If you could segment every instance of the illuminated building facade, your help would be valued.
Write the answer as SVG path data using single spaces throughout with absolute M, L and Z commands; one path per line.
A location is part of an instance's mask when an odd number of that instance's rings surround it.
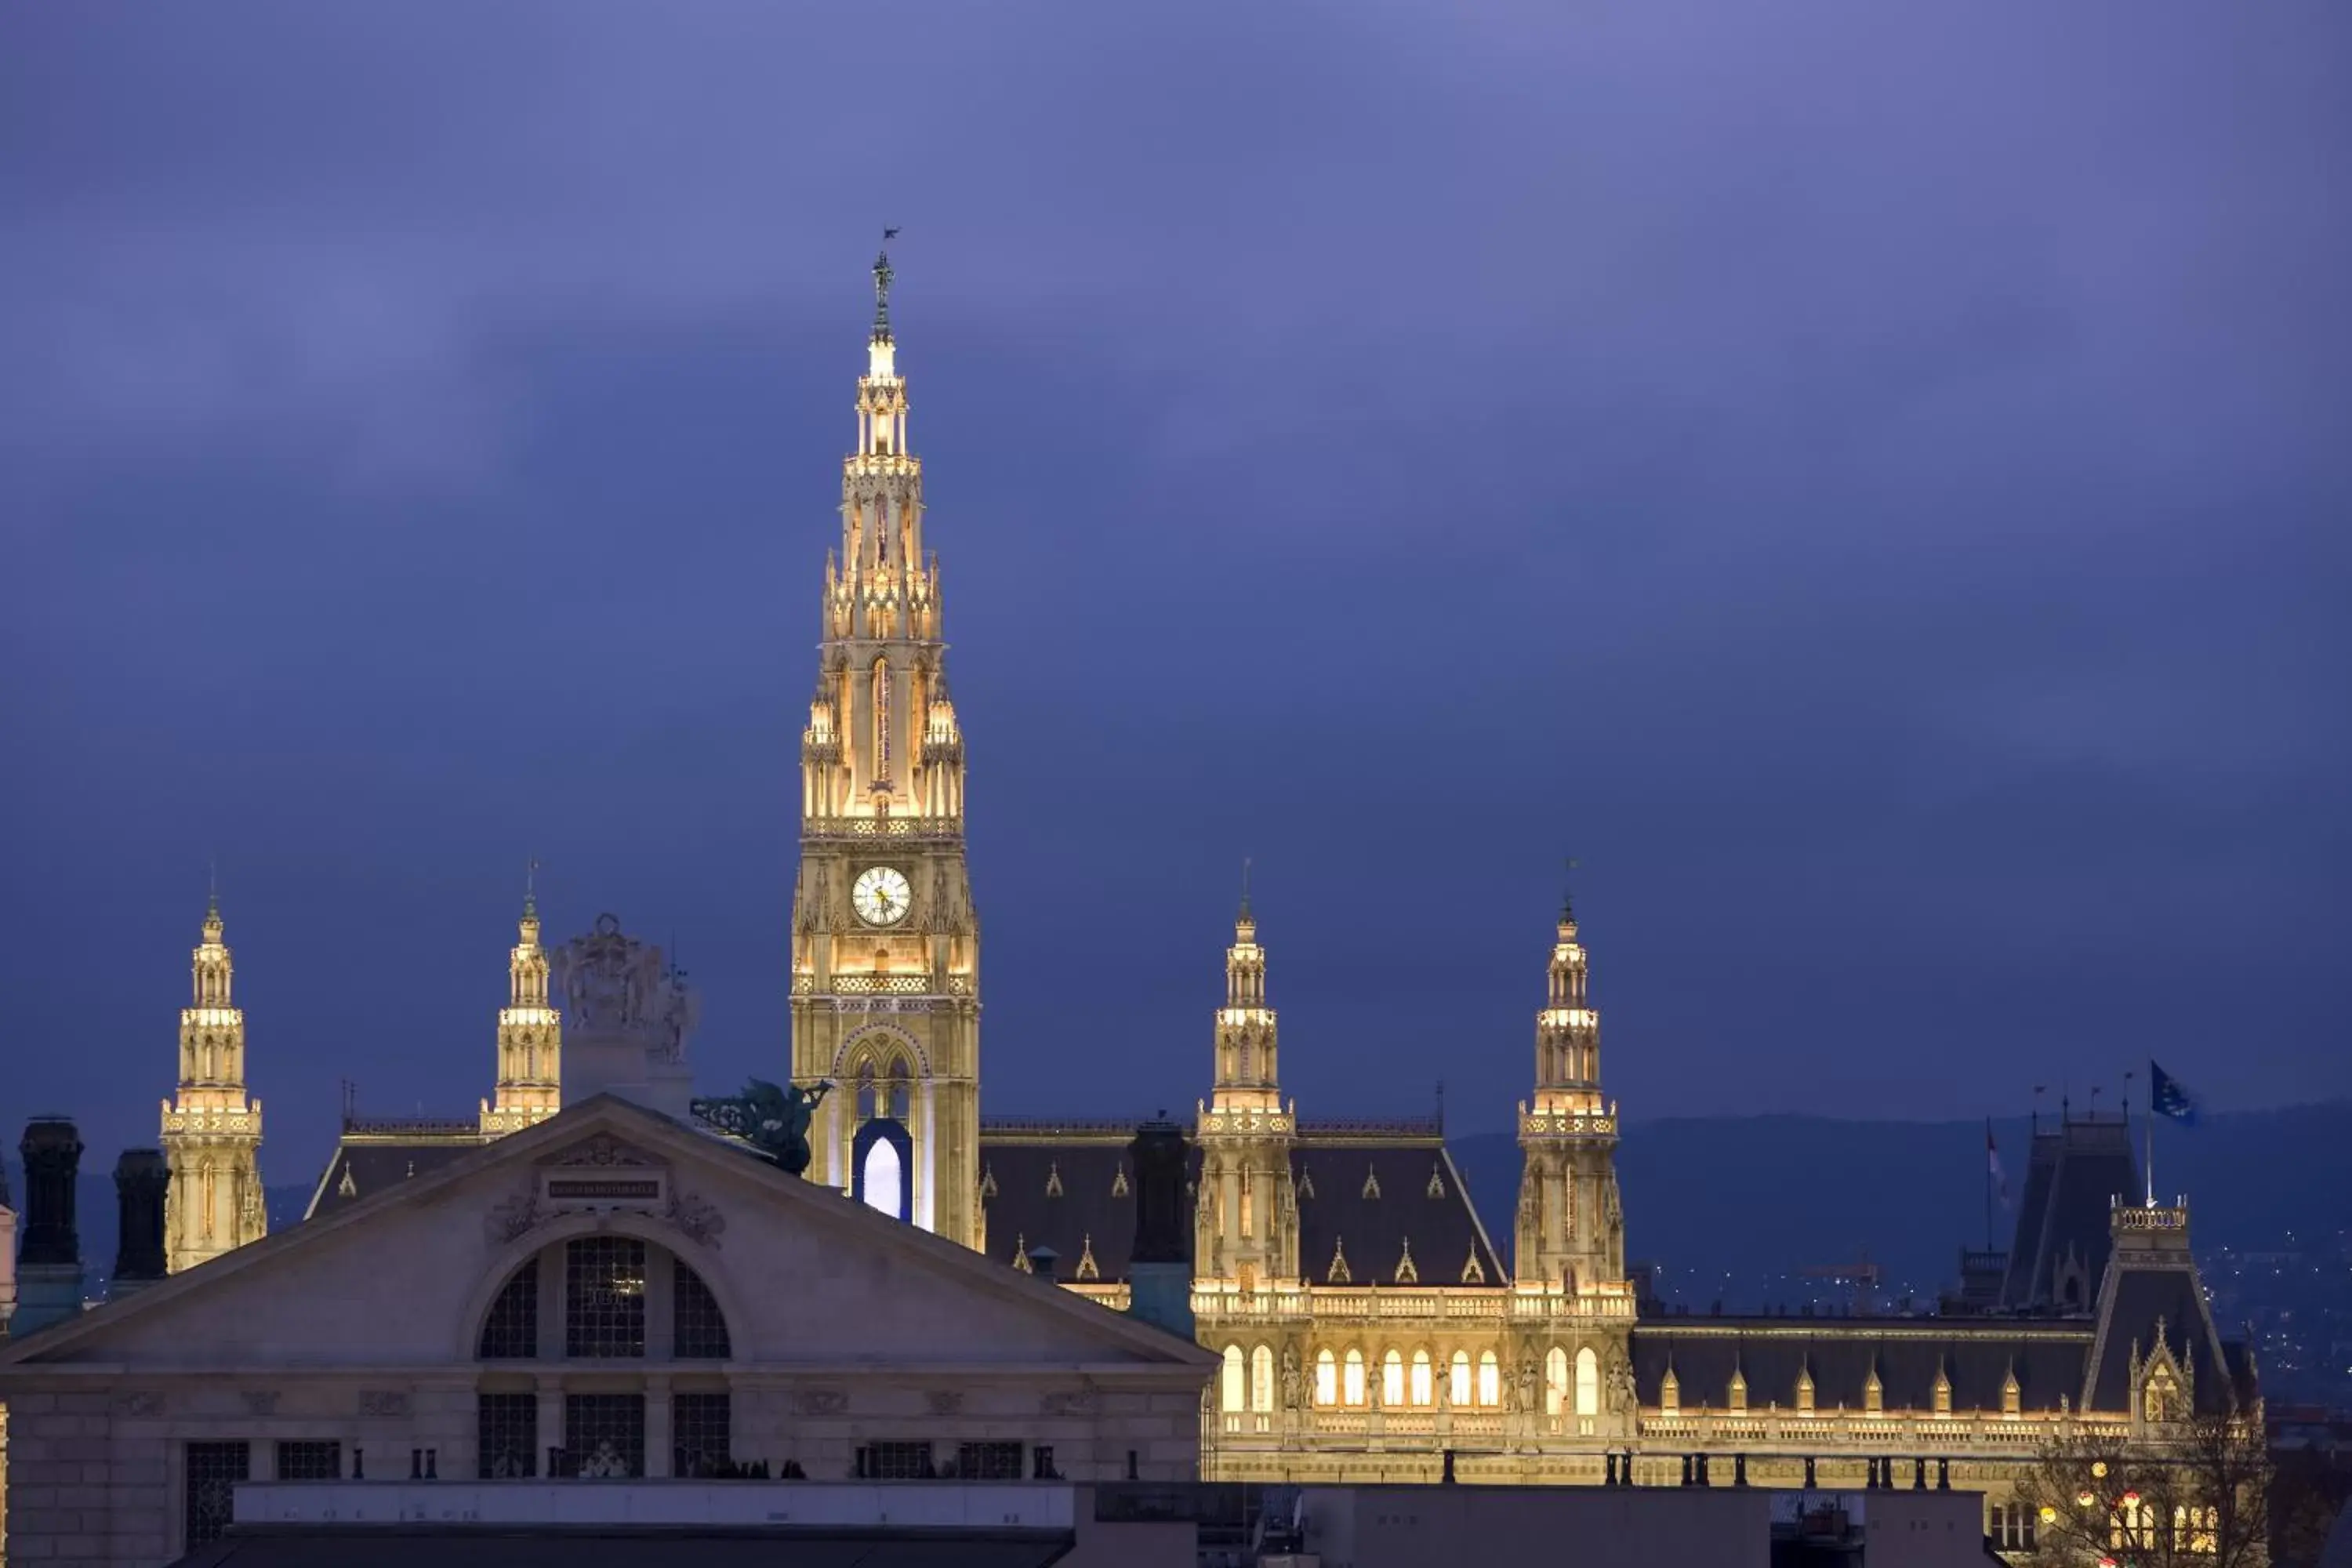
M 2011 1250 L 1967 1259 L 1971 1290 L 1937 1316 L 1835 1319 L 1664 1315 L 1630 1280 L 1617 1173 L 1618 1106 L 1606 1096 L 1588 953 L 1572 908 L 1557 920 L 1535 1023 L 1530 1097 L 1517 1108 L 1522 1168 L 1507 1259 L 1488 1237 L 1433 1116 L 1333 1122 L 1303 1116 L 1281 1089 L 1282 1044 L 1268 986 L 1268 954 L 1244 890 L 1210 1030 L 1207 1089 L 1194 1121 L 1192 1311 L 1199 1341 L 1219 1362 L 1204 1413 L 1202 1466 L 1211 1479 L 1341 1482 L 1387 1480 L 1962 1487 L 1987 1491 L 1994 1539 L 2022 1551 L 2033 1531 L 2011 1504 L 2008 1481 L 2053 1435 L 2098 1430 L 2153 1442 L 2187 1412 L 2260 1411 L 2251 1355 L 2218 1332 L 2189 1254 L 2187 1205 L 2141 1202 L 2124 1122 L 2068 1117 L 2037 1135 Z M 790 925 L 791 1078 L 835 1084 L 812 1126 L 809 1179 L 1076 1293 L 1125 1306 L 1134 1226 L 1129 1122 L 980 1118 L 978 924 L 966 869 L 962 734 L 947 687 L 938 563 L 924 546 L 921 465 L 908 448 L 907 383 L 897 368 L 885 258 L 841 495 L 841 541 L 824 573 L 819 669 L 802 738 L 802 847 Z M 310 1211 L 321 1218 L 533 1124 L 560 1102 L 562 1017 L 528 906 L 499 1023 L 496 1099 L 466 1122 L 366 1122 L 352 1117 Z M 208 1084 L 190 1047 L 206 1030 L 235 1035 L 236 1104 L 244 1114 L 242 1051 L 215 915 L 198 955 L 198 1003 L 183 1032 L 183 1106 Z

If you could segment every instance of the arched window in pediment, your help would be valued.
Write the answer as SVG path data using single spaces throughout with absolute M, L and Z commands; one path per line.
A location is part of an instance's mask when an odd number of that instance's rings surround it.
M 481 1360 L 726 1361 L 734 1354 L 730 1326 L 715 1290 L 691 1263 L 665 1247 L 634 1237 L 608 1233 L 578 1237 L 553 1244 L 520 1264 L 504 1280 L 475 1329 L 474 1352 Z

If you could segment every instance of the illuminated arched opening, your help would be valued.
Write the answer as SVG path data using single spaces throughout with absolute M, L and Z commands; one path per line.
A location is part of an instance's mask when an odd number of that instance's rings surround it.
M 1468 1406 L 1474 1402 L 1474 1389 L 1471 1360 L 1466 1351 L 1457 1351 L 1453 1356 L 1450 1368 L 1448 1397 L 1450 1404 L 1455 1406 Z
M 1578 1352 L 1575 1363 L 1574 1408 L 1578 1415 L 1592 1415 L 1599 1414 L 1600 1394 L 1600 1377 L 1597 1353 L 1588 1345 Z
M 1477 1404 L 1482 1406 L 1497 1406 L 1501 1404 L 1499 1363 L 1496 1352 L 1486 1351 L 1480 1355 L 1477 1371 Z
M 1262 1344 L 1255 1349 L 1251 1356 L 1250 1395 L 1251 1409 L 1257 1413 L 1269 1413 L 1274 1409 L 1275 1385 L 1275 1355 L 1269 1346 Z
M 1228 1344 L 1223 1351 L 1221 1381 L 1221 1409 L 1228 1415 L 1243 1412 L 1246 1402 L 1244 1353 L 1238 1344 Z
M 1413 1355 L 1411 1372 L 1410 1403 L 1416 1406 L 1430 1406 L 1434 1401 L 1433 1377 L 1432 1359 L 1427 1348 L 1416 1349 Z
M 1546 1415 L 1556 1416 L 1561 1415 L 1568 1397 L 1568 1358 L 1563 1347 L 1552 1346 L 1546 1354 L 1544 1371 L 1544 1408 Z
M 1367 1393 L 1365 1363 L 1362 1351 L 1352 1347 L 1346 1354 L 1343 1370 L 1343 1389 L 1344 1404 L 1352 1406 L 1361 1405 L 1366 1403 Z
M 1401 1406 L 1405 1404 L 1406 1394 L 1404 1363 L 1400 1351 L 1391 1348 L 1383 1358 L 1381 1378 L 1381 1403 L 1387 1406 Z
M 1315 1374 L 1315 1401 L 1319 1405 L 1328 1406 L 1339 1403 L 1339 1379 L 1336 1361 L 1332 1352 L 1327 1348 L 1318 1352 Z

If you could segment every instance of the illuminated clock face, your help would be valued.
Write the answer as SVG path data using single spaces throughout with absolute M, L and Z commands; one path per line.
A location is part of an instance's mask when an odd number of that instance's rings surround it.
M 872 867 L 862 872 L 855 880 L 852 889 L 853 906 L 858 917 L 872 926 L 890 926 L 903 919 L 910 907 L 910 887 L 905 874 L 891 867 Z

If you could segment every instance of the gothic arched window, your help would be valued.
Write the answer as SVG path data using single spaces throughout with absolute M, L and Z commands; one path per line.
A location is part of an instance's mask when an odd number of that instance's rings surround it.
M 909 1118 L 911 1104 L 910 1074 L 907 1064 L 902 1058 L 892 1062 L 889 1071 L 888 1115 L 905 1123 Z
M 1351 1348 L 1346 1354 L 1343 1370 L 1343 1393 L 1345 1405 L 1359 1407 L 1365 1404 L 1367 1395 L 1366 1371 L 1363 1354 L 1360 1349 Z
M 1418 1406 L 1427 1406 L 1433 1405 L 1434 1398 L 1433 1367 L 1430 1352 L 1424 1348 L 1414 1351 L 1411 1370 L 1410 1404 Z
M 1255 1413 L 1268 1413 L 1273 1410 L 1275 1395 L 1275 1358 L 1270 1347 L 1262 1343 L 1252 1352 L 1250 1373 L 1250 1407 Z
M 1501 1403 L 1499 1364 L 1496 1352 L 1490 1350 L 1481 1353 L 1477 1372 L 1477 1404 L 1483 1406 L 1494 1407 Z
M 872 699 L 875 737 L 874 752 L 875 781 L 880 783 L 891 777 L 891 676 L 886 661 L 878 657 L 872 667 Z
M 1580 1350 L 1576 1357 L 1574 1405 L 1575 1413 L 1580 1415 L 1591 1415 L 1599 1414 L 1599 1395 L 1600 1377 L 1597 1354 L 1591 1346 Z
M 1450 1368 L 1448 1397 L 1454 1406 L 1469 1406 L 1473 1402 L 1474 1394 L 1471 1360 L 1466 1351 L 1457 1351 L 1453 1356 Z
M 1246 1401 L 1244 1353 L 1239 1344 L 1228 1344 L 1223 1351 L 1221 1382 L 1221 1409 L 1227 1414 L 1238 1414 L 1244 1410 Z
M 1319 1405 L 1331 1405 L 1339 1403 L 1339 1382 L 1336 1360 L 1332 1352 L 1327 1348 L 1318 1352 L 1315 1377 L 1315 1401 Z
M 1561 1415 L 1568 1397 L 1568 1358 L 1563 1347 L 1552 1346 L 1546 1355 L 1544 1373 L 1544 1407 L 1546 1415 L 1556 1416 Z
M 861 1063 L 858 1068 L 856 1104 L 856 1121 L 861 1125 L 877 1115 L 877 1093 L 873 1063 L 869 1060 Z
M 1382 1364 L 1381 1387 L 1381 1404 L 1388 1406 L 1401 1406 L 1405 1404 L 1406 1394 L 1404 1363 L 1400 1351 L 1392 1349 L 1386 1352 Z

